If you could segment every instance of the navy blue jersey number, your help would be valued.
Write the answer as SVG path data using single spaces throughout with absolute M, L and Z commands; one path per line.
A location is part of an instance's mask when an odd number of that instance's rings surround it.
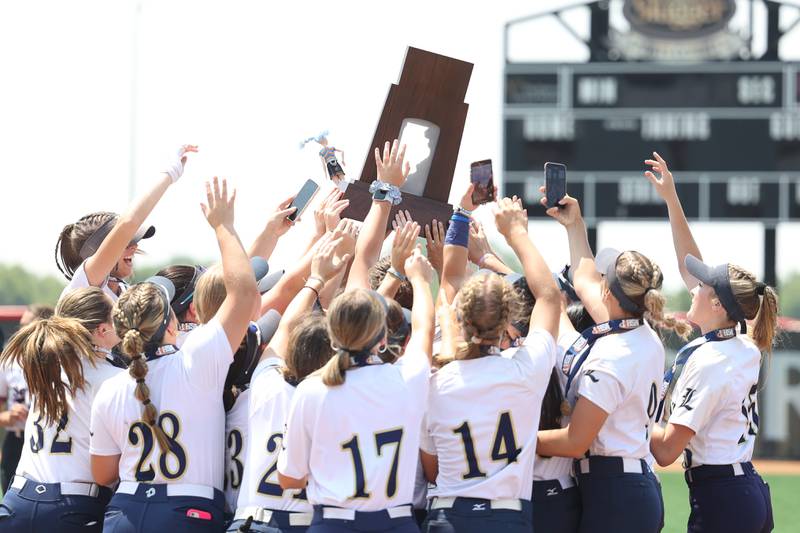
M 403 434 L 403 427 L 375 433 L 374 437 L 377 456 L 382 456 L 383 447 L 391 444 L 395 444 L 391 466 L 387 482 L 386 491 L 387 498 L 391 498 L 396 494 L 397 486 L 397 473 L 399 465 L 399 456 Z M 367 489 L 362 456 L 358 435 L 354 435 L 350 440 L 341 443 L 342 450 L 350 452 L 353 463 L 355 482 L 355 493 L 349 498 L 358 499 L 370 498 L 371 494 Z
M 69 421 L 68 414 L 64 413 L 60 418 L 56 429 L 56 433 L 51 444 L 50 451 L 51 454 L 69 454 L 72 450 L 72 439 L 69 435 L 65 439 L 61 438 L 61 432 L 66 430 Z M 42 420 L 42 414 L 40 413 L 34 422 L 35 436 L 31 436 L 29 441 L 31 452 L 37 453 L 44 448 L 44 429 L 41 424 Z
M 283 497 L 283 490 L 278 483 L 268 480 L 277 471 L 278 453 L 282 446 L 283 433 L 273 433 L 267 440 L 266 448 L 268 453 L 275 454 L 275 458 L 260 480 L 257 492 L 266 496 Z M 304 489 L 293 496 L 293 499 L 303 500 L 307 500 L 306 490 Z
M 239 457 L 243 448 L 243 437 L 241 433 L 238 429 L 232 429 L 228 435 L 227 442 L 227 446 L 230 452 L 230 464 L 225 477 L 225 484 L 226 490 L 229 484 L 231 488 L 238 489 L 241 484 L 243 472 L 243 464 Z
M 517 447 L 515 433 L 510 413 L 506 411 L 499 415 L 491 452 L 492 461 L 504 461 L 508 464 L 515 462 L 523 449 Z M 467 464 L 467 472 L 461 476 L 466 479 L 487 476 L 480 468 L 469 424 L 466 420 L 463 424 L 453 429 L 453 433 L 460 434 L 464 448 L 464 452 Z
M 185 472 L 187 461 L 185 450 L 178 441 L 180 430 L 180 423 L 178 418 L 174 413 L 166 412 L 159 416 L 157 423 L 166 436 L 168 443 L 168 449 L 160 451 L 158 463 L 159 470 L 165 479 L 174 480 L 181 477 Z M 156 475 L 154 467 L 149 460 L 153 450 L 155 441 L 152 429 L 145 422 L 139 421 L 130 426 L 128 437 L 130 444 L 137 447 L 142 445 L 142 451 L 136 467 L 135 477 L 137 481 L 152 481 Z

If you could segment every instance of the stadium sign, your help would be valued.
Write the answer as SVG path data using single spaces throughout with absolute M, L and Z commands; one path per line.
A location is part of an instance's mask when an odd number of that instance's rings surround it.
M 713 59 L 730 59 L 740 57 L 746 49 L 746 41 L 742 36 L 728 29 L 728 25 L 736 10 L 735 0 L 625 0 L 623 12 L 631 27 L 629 32 L 612 31 L 610 35 L 612 57 L 634 60 L 699 61 Z

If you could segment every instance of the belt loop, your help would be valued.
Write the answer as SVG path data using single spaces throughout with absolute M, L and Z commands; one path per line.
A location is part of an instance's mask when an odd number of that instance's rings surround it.
M 693 483 L 692 473 L 692 469 L 690 468 L 686 470 L 686 474 L 688 479 L 690 483 Z
M 740 476 L 745 474 L 744 469 L 743 471 L 742 463 L 733 463 L 732 466 L 734 476 Z

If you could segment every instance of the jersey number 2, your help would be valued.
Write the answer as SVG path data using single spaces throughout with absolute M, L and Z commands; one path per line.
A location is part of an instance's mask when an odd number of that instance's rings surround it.
M 72 438 L 67 436 L 66 440 L 60 440 L 59 438 L 62 431 L 65 431 L 69 421 L 68 416 L 66 413 L 60 417 L 56 430 L 56 433 L 51 444 L 50 449 L 50 454 L 70 454 L 72 450 Z M 31 451 L 37 453 L 44 448 L 44 429 L 41 425 L 42 417 L 40 413 L 36 420 L 33 422 L 36 434 L 35 439 L 32 435 L 29 442 Z
M 522 449 L 516 446 L 515 433 L 509 411 L 500 414 L 491 453 L 491 457 L 494 462 L 504 460 L 509 464 L 515 462 Z M 467 420 L 463 424 L 453 429 L 453 433 L 459 434 L 462 438 L 467 466 L 467 471 L 461 478 L 466 479 L 485 477 L 486 473 L 481 471 L 475 451 L 471 430 Z

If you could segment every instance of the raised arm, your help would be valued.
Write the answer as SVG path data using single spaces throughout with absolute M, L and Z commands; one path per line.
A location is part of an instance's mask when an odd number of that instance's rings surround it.
M 691 254 L 702 260 L 701 253 L 694 239 L 677 193 L 673 177 L 668 168 L 666 161 L 657 153 L 653 152 L 655 160 L 649 159 L 644 161 L 659 175 L 658 177 L 651 171 L 646 171 L 645 176 L 653 185 L 659 195 L 667 204 L 673 242 L 680 273 L 689 291 L 698 285 L 698 281 L 688 271 L 685 266 L 684 260 L 687 254 Z
M 385 297 L 394 298 L 400 286 L 403 279 L 408 277 L 405 271 L 405 262 L 411 255 L 416 248 L 416 240 L 420 232 L 420 226 L 415 222 L 408 220 L 402 226 L 398 226 L 395 231 L 395 236 L 392 244 L 391 261 L 391 267 L 385 276 L 377 291 Z
M 475 220 L 470 221 L 470 234 L 468 249 L 468 254 L 470 262 L 481 268 L 485 268 L 493 271 L 499 274 L 508 274 L 513 272 L 497 255 L 492 248 L 481 224 Z
M 549 332 L 553 337 L 557 339 L 561 305 L 561 300 L 559 291 L 544 259 L 529 238 L 527 230 L 528 224 L 527 212 L 522 208 L 521 200 L 505 198 L 498 201 L 498 205 L 495 210 L 495 221 L 500 232 L 514 251 L 523 266 L 527 283 L 536 300 L 531 315 L 530 327 L 543 329 Z
M 413 346 L 427 355 L 430 360 L 432 356 L 432 347 L 434 331 L 434 308 L 430 284 L 433 274 L 433 269 L 428 260 L 423 256 L 418 248 L 414 248 L 413 252 L 405 262 L 405 270 L 413 289 L 414 301 L 411 313 L 411 335 L 409 341 L 409 346 Z
M 363 223 L 356 246 L 355 258 L 351 267 L 346 289 L 359 288 L 370 289 L 369 278 L 369 268 L 378 261 L 382 244 L 386 234 L 386 228 L 393 202 L 388 197 L 384 200 L 373 200 L 369 211 Z M 410 170 L 410 164 L 404 161 L 406 146 L 400 147 L 396 138 L 393 143 L 386 142 L 382 158 L 377 147 L 375 153 L 378 181 L 400 188 L 404 184 Z
M 459 204 L 459 210 L 454 213 L 450 220 L 445 239 L 445 244 L 443 252 L 443 268 L 441 282 L 441 290 L 444 290 L 447 302 L 452 303 L 464 282 L 466 273 L 468 256 L 470 214 L 477 207 L 472 201 L 472 193 L 475 187 L 471 182 Z
M 213 186 L 206 182 L 207 204 L 201 204 L 203 212 L 209 224 L 215 231 L 221 254 L 224 284 L 226 291 L 226 297 L 215 316 L 222 326 L 228 338 L 232 351 L 237 350 L 247 329 L 257 295 L 256 283 L 250 262 L 234 227 L 234 215 L 235 189 L 229 197 L 227 189 L 227 182 L 223 179 L 221 188 L 217 177 L 213 178 Z
M 183 172 L 188 153 L 197 151 L 197 147 L 193 145 L 184 145 L 179 148 L 174 160 L 160 176 L 154 186 L 142 197 L 133 204 L 126 212 L 121 215 L 114 226 L 94 254 L 85 261 L 84 269 L 89 283 L 93 286 L 100 286 L 112 271 L 137 232 L 170 185 L 178 181 Z
M 270 351 L 269 355 L 283 357 L 288 352 L 291 329 L 295 321 L 311 311 L 313 305 L 324 286 L 342 271 L 351 258 L 348 253 L 337 259 L 337 253 L 343 241 L 343 236 L 331 233 L 324 236 L 312 259 L 311 268 L 311 274 L 305 284 L 293 299 L 286 309 L 278 328 L 262 358 Z
M 248 257 L 262 257 L 269 260 L 280 238 L 292 227 L 293 223 L 286 217 L 297 209 L 294 207 L 289 207 L 295 197 L 292 196 L 282 201 L 268 218 L 263 230 L 257 237 L 251 246 L 248 252 Z

